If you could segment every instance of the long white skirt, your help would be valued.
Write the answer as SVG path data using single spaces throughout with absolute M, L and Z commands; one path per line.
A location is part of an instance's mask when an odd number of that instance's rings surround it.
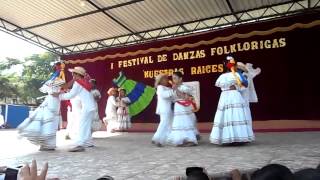
M 131 128 L 131 122 L 128 110 L 125 106 L 124 108 L 122 107 L 118 107 L 117 114 L 117 125 L 118 125 L 117 129 L 121 130 L 125 130 Z
M 251 142 L 255 139 L 252 127 L 252 119 L 250 110 L 249 103 L 244 100 L 240 93 L 236 90 L 230 90 L 228 91 L 223 91 L 221 94 L 214 120 L 212 131 L 210 137 L 210 142 L 214 144 L 227 144 L 237 142 Z
M 85 146 L 83 147 L 93 146 L 92 137 L 92 122 L 94 118 L 95 112 L 96 111 L 89 111 L 83 110 L 81 113 L 81 115 L 79 121 L 79 128 L 78 130 L 79 132 L 76 138 L 75 139 L 75 144 L 78 146 Z
M 57 112 L 56 114 L 50 111 L 45 107 L 38 107 L 34 112 L 19 125 L 17 129 L 18 129 L 19 134 L 21 137 L 25 137 L 32 143 L 36 145 L 39 145 L 44 148 L 48 148 L 52 149 L 56 148 L 56 133 L 58 129 L 59 123 L 61 117 Z
M 76 111 L 74 108 L 72 111 L 68 110 L 67 118 L 68 120 L 67 122 L 66 133 L 71 139 L 75 139 L 77 136 L 79 132 L 78 129 L 79 131 L 79 122 L 81 111 Z
M 174 114 L 171 131 L 170 132 L 167 139 L 167 143 L 171 145 L 175 145 L 176 146 L 184 144 L 186 142 L 191 142 L 197 144 L 198 144 L 196 136 L 197 131 L 195 127 L 196 117 L 194 113 L 192 111 L 192 107 L 188 106 L 189 107 L 186 107 L 177 103 L 175 103 L 174 108 Z
M 107 116 L 103 119 L 104 121 L 107 125 L 107 132 L 112 132 L 114 130 L 119 130 L 119 123 L 117 119 L 117 114 L 118 113 L 115 112 L 107 114 Z
M 99 116 L 98 110 L 95 110 L 94 115 L 94 117 L 92 123 L 92 129 L 93 133 L 95 131 L 99 131 L 101 128 L 102 123 Z
M 157 130 L 152 139 L 152 141 L 156 143 L 165 144 L 167 139 L 168 134 L 169 134 L 171 129 L 172 117 L 173 117 L 172 113 L 169 112 L 165 114 L 160 114 L 160 122 L 158 126 Z

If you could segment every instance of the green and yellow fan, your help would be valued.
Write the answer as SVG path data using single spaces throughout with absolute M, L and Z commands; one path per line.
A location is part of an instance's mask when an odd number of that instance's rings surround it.
M 131 102 L 129 106 L 129 113 L 131 117 L 137 115 L 147 108 L 153 99 L 154 96 L 156 92 L 155 88 L 152 87 L 139 82 L 129 79 L 125 76 L 123 72 L 120 72 L 118 77 L 115 79 L 113 79 L 113 83 L 119 88 L 121 88 L 125 89 L 127 93 L 127 97 L 129 98 Z

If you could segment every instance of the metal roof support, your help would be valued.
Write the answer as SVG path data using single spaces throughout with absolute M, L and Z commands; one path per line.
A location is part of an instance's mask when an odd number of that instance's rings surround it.
M 65 47 L 70 51 L 66 54 L 78 53 L 82 51 L 75 50 L 77 46 L 82 46 L 88 43 L 99 43 L 102 45 L 95 48 L 89 48 L 84 51 L 95 51 L 100 49 L 127 45 L 141 42 L 145 42 L 153 40 L 167 38 L 184 34 L 188 34 L 197 32 L 202 31 L 208 29 L 218 29 L 233 24 L 242 24 L 262 19 L 264 20 L 272 18 L 277 17 L 284 14 L 290 15 L 295 14 L 299 12 L 305 12 L 306 10 L 310 10 L 319 9 L 316 3 L 314 7 L 308 8 L 304 7 L 299 4 L 300 9 L 294 10 L 291 8 L 298 2 L 287 2 L 288 6 L 280 12 L 275 10 L 274 6 L 270 6 L 258 8 L 264 12 L 258 16 L 253 16 L 250 12 L 258 9 L 253 9 L 248 11 L 234 12 L 237 16 L 238 20 L 230 22 L 226 17 L 234 14 L 228 14 L 216 17 L 212 17 L 194 21 L 187 22 L 182 24 L 178 24 L 161 28 L 140 32 L 136 33 L 144 38 L 144 41 L 134 39 L 129 41 L 130 37 L 135 37 L 136 35 L 132 34 L 119 36 L 113 38 L 103 39 L 72 45 Z M 215 23 L 209 25 L 205 22 L 211 20 L 215 20 Z M 186 28 L 188 24 L 194 24 L 195 26 L 191 29 Z M 173 32 L 167 30 L 174 27 L 177 27 L 177 30 Z M 178 32 L 178 29 L 184 27 L 187 31 Z M 266 15 L 267 10 L 274 12 L 270 15 Z M 149 32 L 157 32 L 157 34 L 152 36 Z M 248 19 L 242 18 L 245 15 L 251 18 Z M 118 39 L 126 39 L 126 41 L 122 42 Z M 113 41 L 108 44 L 104 43 L 106 41 Z M 203 23 L 206 26 L 198 26 Z M 221 21 L 224 18 L 225 22 Z
M 186 32 L 188 32 L 188 30 L 185 26 L 181 25 L 180 27 Z
M 131 33 L 137 36 L 143 40 L 144 38 L 135 32 L 127 26 L 122 23 L 114 17 L 101 8 L 96 4 L 92 1 L 91 0 L 87 0 L 87 2 L 93 6 L 98 10 L 107 16 L 122 27 L 124 28 Z
M 49 40 L 41 36 L 37 35 L 32 32 L 25 30 L 24 30 L 20 27 L 1 18 L 0 19 L 0 31 L 2 31 L 9 34 L 38 46 L 54 53 L 59 54 L 68 53 L 69 51 L 63 49 L 60 45 Z M 18 31 L 14 31 L 14 29 L 19 29 Z
M 236 15 L 234 10 L 230 2 L 230 0 L 226 0 L 226 2 L 228 6 L 228 8 L 229 8 L 231 13 L 237 20 L 238 21 L 241 19 Z
M 47 22 L 40 24 L 35 25 L 23 28 L 22 29 L 26 30 L 40 27 L 45 26 L 52 24 L 58 23 L 60 22 L 69 20 L 79 18 L 85 16 L 91 15 L 96 13 L 100 13 L 101 11 L 105 11 L 117 8 L 124 6 L 125 6 L 136 3 L 143 1 L 145 0 L 133 0 L 131 1 L 130 1 L 107 7 L 98 9 L 94 11 L 91 11 L 86 13 L 80 14 L 73 16 L 68 17 L 55 20 Z M 20 29 L 16 29 L 13 31 L 17 31 Z

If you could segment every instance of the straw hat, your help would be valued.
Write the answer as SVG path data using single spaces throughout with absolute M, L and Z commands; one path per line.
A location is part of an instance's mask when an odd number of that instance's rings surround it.
M 165 77 L 167 77 L 167 75 L 165 74 L 160 74 L 156 76 L 155 79 L 155 87 L 157 87 L 162 79 Z
M 110 96 L 113 91 L 117 91 L 117 88 L 111 87 L 113 88 L 109 88 L 109 90 L 107 92 L 108 96 L 109 94 Z
M 70 72 L 74 73 L 84 76 L 86 75 L 86 70 L 82 67 L 77 66 L 77 67 L 72 68 L 74 69 L 69 69 L 69 73 Z

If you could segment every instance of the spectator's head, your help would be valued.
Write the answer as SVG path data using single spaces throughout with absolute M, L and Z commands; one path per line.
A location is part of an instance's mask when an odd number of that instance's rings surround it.
M 197 173 L 193 173 L 188 176 L 187 175 L 187 180 L 209 180 L 209 179 L 208 175 L 203 172 L 195 172 Z
M 104 176 L 100 178 L 96 179 L 99 180 L 113 180 L 115 179 L 110 176 L 106 176 L 108 175 Z
M 209 178 L 207 174 L 206 173 L 205 169 L 201 167 L 188 167 L 186 170 L 187 180 L 209 180 Z
M 256 171 L 252 174 L 252 180 L 291 180 L 293 179 L 293 175 L 291 171 L 286 167 L 282 165 L 276 164 L 270 164 Z
M 320 171 L 320 163 L 317 167 L 317 170 Z
M 294 180 L 320 180 L 320 171 L 316 169 L 311 169 L 312 168 L 308 169 L 304 169 L 299 171 L 295 173 L 294 174 Z

